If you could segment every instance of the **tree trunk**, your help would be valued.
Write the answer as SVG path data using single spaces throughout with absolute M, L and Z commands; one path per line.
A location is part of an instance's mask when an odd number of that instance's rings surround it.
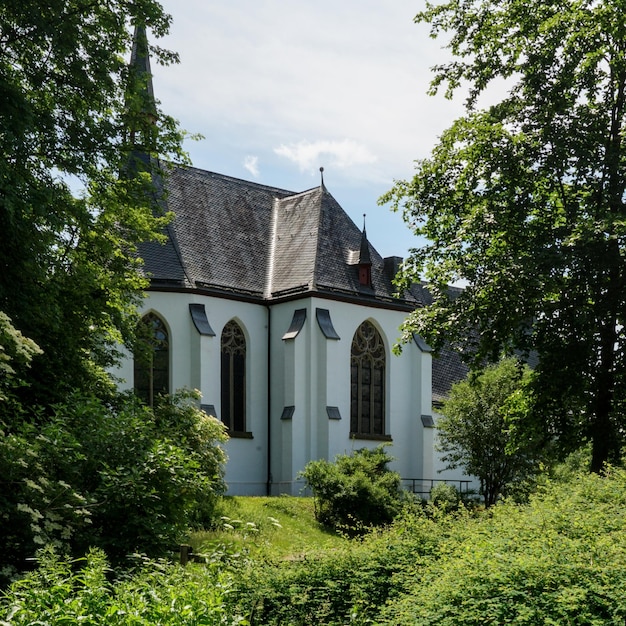
M 591 472 L 601 473 L 608 462 L 619 462 L 620 448 L 619 437 L 612 419 L 614 388 L 615 344 L 617 340 L 616 323 L 612 319 L 600 329 L 600 346 L 599 363 L 596 371 L 595 384 L 594 410 L 590 427 L 590 434 L 592 446 Z

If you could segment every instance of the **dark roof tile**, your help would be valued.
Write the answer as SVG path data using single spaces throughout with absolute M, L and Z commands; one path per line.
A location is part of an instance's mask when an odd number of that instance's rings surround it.
M 372 288 L 363 288 L 358 281 L 358 269 L 353 263 L 362 248 L 362 233 L 324 186 L 298 193 L 188 167 L 173 167 L 166 176 L 167 208 L 176 215 L 167 230 L 168 242 L 163 246 L 148 245 L 142 248 L 147 271 L 155 282 L 178 282 L 188 287 L 198 285 L 208 289 L 238 291 L 261 298 L 274 298 L 289 293 L 301 291 L 336 292 L 358 298 L 377 299 L 400 304 L 394 297 L 394 289 L 381 257 L 368 241 L 368 250 L 372 266 Z M 408 302 L 415 303 L 410 296 Z

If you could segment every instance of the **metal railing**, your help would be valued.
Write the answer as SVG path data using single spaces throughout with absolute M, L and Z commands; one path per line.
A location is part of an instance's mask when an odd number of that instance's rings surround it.
M 471 480 L 434 479 L 410 478 L 401 478 L 401 483 L 404 489 L 414 494 L 424 496 L 429 496 L 432 489 L 435 485 L 443 483 L 453 485 L 462 496 L 470 493 Z

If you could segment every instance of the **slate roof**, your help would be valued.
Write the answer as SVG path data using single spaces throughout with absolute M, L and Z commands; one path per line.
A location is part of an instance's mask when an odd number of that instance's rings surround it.
M 448 396 L 451 386 L 455 383 L 465 379 L 469 371 L 469 367 L 462 361 L 461 356 L 458 352 L 452 350 L 445 345 L 439 352 L 437 356 L 433 356 L 432 363 L 432 401 L 434 405 L 440 405 Z
M 460 353 L 452 349 L 449 345 L 445 344 L 440 350 L 437 355 L 433 355 L 432 364 L 432 401 L 435 406 L 440 405 L 448 396 L 451 386 L 455 383 L 465 379 L 469 371 L 468 365 L 464 362 Z M 410 290 L 414 298 L 426 306 L 432 303 L 433 298 L 426 283 L 417 283 L 411 286 Z M 461 288 L 449 287 L 451 293 L 461 293 Z
M 154 288 L 167 285 L 181 288 L 230 293 L 264 301 L 270 301 L 300 293 L 321 293 L 385 303 L 392 308 L 418 306 L 419 302 L 411 295 L 402 300 L 395 299 L 391 277 L 385 270 L 384 260 L 368 242 L 372 267 L 372 286 L 359 285 L 358 264 L 363 234 L 329 192 L 324 185 L 299 193 L 189 167 L 173 167 L 165 177 L 166 207 L 176 215 L 166 232 L 166 245 L 146 244 L 140 251 Z

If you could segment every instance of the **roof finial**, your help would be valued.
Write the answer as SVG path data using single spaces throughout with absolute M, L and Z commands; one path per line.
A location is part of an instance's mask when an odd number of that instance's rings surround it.
M 321 187 L 324 187 L 324 175 L 323 177 L 324 168 L 322 165 L 319 169 L 321 177 Z
M 371 259 L 367 237 L 365 223 L 366 214 L 364 212 L 363 216 L 364 220 L 363 225 L 363 229 L 361 238 L 361 242 L 359 258 L 359 264 L 367 264 L 371 265 Z

